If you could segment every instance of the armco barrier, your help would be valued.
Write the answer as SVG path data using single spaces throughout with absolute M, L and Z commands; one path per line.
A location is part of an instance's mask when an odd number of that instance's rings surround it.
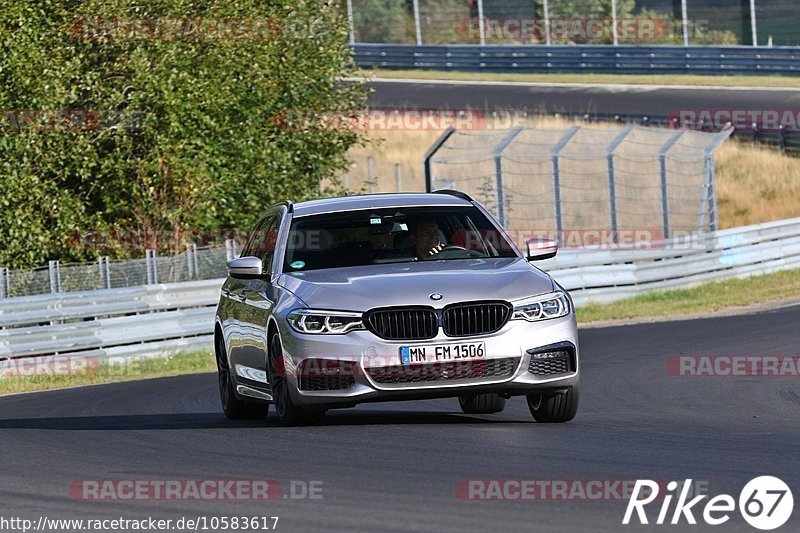
M 644 291 L 685 287 L 704 282 L 761 274 L 800 267 L 800 218 L 711 232 L 700 238 L 678 239 L 651 244 L 649 249 L 622 248 L 609 250 L 564 250 L 554 259 L 537 264 L 549 273 L 570 292 L 577 305 L 593 302 L 607 302 L 633 296 Z
M 4 299 L 0 304 L 0 376 L 4 366 L 13 365 L 15 359 L 35 357 L 107 357 L 124 358 L 200 348 L 210 349 L 212 345 L 213 319 L 222 279 Z M 759 274 L 800 267 L 800 218 L 712 232 L 703 236 L 653 243 L 646 249 L 624 248 L 608 249 L 564 250 L 555 258 L 537 264 L 570 291 L 577 305 L 593 302 L 606 302 L 632 296 L 648 290 L 684 287 L 703 282 Z
M 124 358 L 211 347 L 214 315 L 223 279 L 209 280 L 80 292 L 12 298 L 0 300 L 0 371 L 18 358 L 37 357 L 117 357 Z
M 576 73 L 654 74 L 699 74 L 708 75 L 731 74 L 752 75 L 769 74 L 800 75 L 800 47 L 698 46 L 642 46 L 624 45 L 556 46 L 534 45 L 525 46 L 503 45 L 432 45 L 354 44 L 353 49 L 354 62 L 360 67 L 367 68 L 546 73 L 551 72 Z

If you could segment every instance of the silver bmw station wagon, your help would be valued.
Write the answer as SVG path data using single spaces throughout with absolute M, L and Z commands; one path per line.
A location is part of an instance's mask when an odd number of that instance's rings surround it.
M 230 261 L 217 312 L 214 337 L 222 407 L 228 418 L 263 418 L 272 403 L 282 424 L 295 425 L 318 421 L 328 409 L 351 407 L 358 403 L 454 397 L 465 414 L 499 413 L 512 396 L 524 396 L 536 422 L 567 422 L 576 415 L 579 397 L 579 356 L 576 322 L 570 295 L 549 276 L 530 262 L 555 256 L 557 242 L 543 239 L 529 241 L 524 255 L 485 207 L 461 192 L 441 191 L 436 193 L 366 195 L 273 205 L 251 232 L 239 258 Z

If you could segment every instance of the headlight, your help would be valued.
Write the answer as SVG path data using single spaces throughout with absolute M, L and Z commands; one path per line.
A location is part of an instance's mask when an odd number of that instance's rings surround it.
M 562 317 L 568 315 L 570 311 L 569 301 L 566 295 L 562 291 L 540 296 L 524 301 L 515 304 L 512 319 L 523 319 L 531 322 Z
M 361 313 L 356 313 L 333 311 L 321 311 L 305 309 L 298 309 L 291 312 L 287 317 L 289 324 L 297 331 L 301 333 L 314 334 L 343 334 L 355 330 L 361 330 L 365 329 Z

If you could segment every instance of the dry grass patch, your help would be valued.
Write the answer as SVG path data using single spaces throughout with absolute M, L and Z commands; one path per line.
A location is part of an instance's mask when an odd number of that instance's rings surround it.
M 730 141 L 720 148 L 716 156 L 718 181 L 717 186 L 718 207 L 721 227 L 726 228 L 788 218 L 800 217 L 800 159 L 784 156 L 775 150 L 744 142 Z

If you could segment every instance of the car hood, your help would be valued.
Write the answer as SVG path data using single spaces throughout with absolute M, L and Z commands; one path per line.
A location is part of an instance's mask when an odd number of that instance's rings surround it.
M 535 268 L 522 258 L 500 258 L 496 259 L 453 260 L 400 263 L 329 269 L 280 275 L 278 283 L 304 301 L 310 308 L 336 310 L 365 311 L 375 307 L 417 305 L 430 305 L 438 308 L 456 302 L 482 300 L 503 300 L 510 301 L 554 291 L 554 285 L 550 276 Z M 444 296 L 436 302 L 429 297 L 435 292 Z

